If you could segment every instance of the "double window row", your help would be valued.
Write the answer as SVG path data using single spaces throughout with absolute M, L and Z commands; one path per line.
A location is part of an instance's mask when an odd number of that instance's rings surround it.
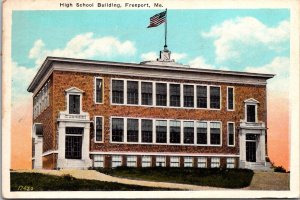
M 49 105 L 49 94 L 50 80 L 49 80 L 38 93 L 34 98 L 33 103 L 33 115 L 34 119 L 40 115 Z
M 198 108 L 221 109 L 221 91 L 220 86 L 215 86 L 191 84 L 168 83 L 164 82 L 160 82 L 138 81 L 134 80 L 112 79 L 111 102 L 113 104 L 138 105 L 153 106 L 183 107 L 186 108 Z M 95 85 L 94 93 L 95 103 L 103 103 L 103 96 L 104 92 L 103 87 L 103 78 L 96 76 L 94 85 Z M 234 87 L 227 87 L 227 110 L 234 110 Z
M 154 119 L 145 119 L 129 118 L 113 117 L 111 120 L 111 142 L 116 143 L 132 143 L 155 144 L 170 144 L 193 145 L 204 145 L 221 146 L 221 122 L 217 121 L 194 121 L 176 120 Z
M 111 97 L 112 104 L 138 105 L 153 106 L 181 107 L 188 108 L 199 108 L 220 109 L 221 105 L 221 90 L 220 86 L 199 85 L 193 84 L 185 84 L 173 83 L 157 82 L 126 80 L 112 79 L 112 90 Z
M 170 144 L 185 144 L 208 145 L 221 145 L 221 122 L 194 121 L 172 120 L 137 119 L 135 118 L 112 118 L 111 125 L 111 142 L 145 143 Z M 103 142 L 103 117 L 95 117 L 94 131 L 95 133 L 95 142 Z M 235 126 L 234 122 L 228 122 L 227 125 L 227 139 L 228 146 L 235 146 Z

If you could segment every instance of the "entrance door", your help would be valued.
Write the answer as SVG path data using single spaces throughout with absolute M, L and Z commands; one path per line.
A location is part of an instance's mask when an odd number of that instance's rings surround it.
M 71 127 L 67 127 L 66 129 L 65 148 L 65 158 L 68 159 L 81 159 L 82 157 L 82 140 L 83 128 Z
M 254 141 L 246 141 L 246 161 L 249 162 L 256 162 L 256 142 Z

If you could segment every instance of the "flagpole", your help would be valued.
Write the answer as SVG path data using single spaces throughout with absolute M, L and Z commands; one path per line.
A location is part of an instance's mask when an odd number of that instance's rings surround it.
M 165 43 L 164 48 L 166 51 L 167 47 L 167 7 L 166 9 L 166 15 L 165 28 Z

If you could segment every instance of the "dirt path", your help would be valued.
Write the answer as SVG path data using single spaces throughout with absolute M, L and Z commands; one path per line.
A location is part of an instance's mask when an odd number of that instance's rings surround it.
M 289 190 L 289 185 L 290 175 L 291 174 L 287 173 L 267 172 L 255 171 L 253 178 L 249 187 L 243 189 L 256 190 Z
M 170 183 L 164 182 L 160 182 L 137 180 L 131 180 L 131 179 L 115 177 L 98 172 L 94 170 L 58 170 L 60 171 L 54 170 L 21 170 L 15 172 L 31 172 L 47 174 L 60 176 L 68 174 L 76 178 L 81 179 L 97 180 L 102 181 L 122 183 L 123 184 L 136 185 L 152 187 L 169 188 L 173 189 L 192 190 L 234 190 L 232 189 L 220 188 L 204 186 L 200 186 L 185 184 Z M 252 181 L 249 187 L 243 188 L 241 189 L 248 190 L 289 190 L 289 174 L 283 173 L 267 172 L 263 172 L 255 171 Z

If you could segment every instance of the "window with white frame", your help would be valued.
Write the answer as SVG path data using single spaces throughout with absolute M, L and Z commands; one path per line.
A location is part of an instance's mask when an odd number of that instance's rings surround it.
M 156 83 L 156 105 L 159 106 L 167 106 L 167 84 L 165 83 Z
M 170 120 L 170 143 L 181 143 L 181 122 L 179 121 L 174 120 Z
M 95 141 L 98 142 L 102 141 L 103 139 L 103 117 L 95 117 Z
M 124 104 L 124 81 L 122 80 L 112 80 L 112 103 L 123 104 Z
M 220 158 L 214 157 L 212 158 L 211 159 L 211 168 L 219 168 L 220 166 Z
M 227 87 L 227 109 L 230 110 L 234 110 L 234 88 L 232 87 Z
M 80 95 L 70 94 L 69 95 L 69 114 L 80 114 Z
M 151 167 L 151 162 L 152 164 L 151 160 L 152 160 L 151 156 L 142 156 L 142 167 Z
M 213 145 L 220 145 L 221 143 L 221 126 L 220 122 L 210 122 L 210 143 Z
M 215 109 L 220 109 L 220 87 L 212 86 L 210 86 L 210 108 Z
M 232 122 L 228 122 L 227 125 L 228 141 L 228 146 L 234 146 L 235 144 L 235 130 L 234 123 Z
M 227 158 L 226 161 L 226 167 L 229 168 L 235 168 L 235 159 L 233 158 Z
M 112 141 L 115 142 L 124 142 L 124 119 L 122 118 L 112 118 L 112 129 L 111 127 L 112 133 Z
M 103 79 L 101 78 L 95 78 L 95 102 L 98 103 L 103 103 Z
M 170 167 L 180 167 L 180 157 L 176 156 L 177 157 L 173 156 L 171 157 L 170 158 Z
M 139 124 L 138 120 L 139 121 L 138 119 L 127 119 L 127 142 L 138 142 L 139 138 L 138 137 L 139 133 L 138 126 L 139 128 L 138 122 Z
M 95 155 L 93 156 L 94 160 L 93 158 L 94 164 L 92 165 L 96 168 L 100 167 L 103 168 L 104 166 L 104 155 Z
M 167 121 L 165 120 L 156 120 L 156 143 L 167 143 Z
M 117 167 L 122 166 L 122 156 L 117 155 L 113 155 L 112 158 L 112 166 L 113 168 Z
M 197 161 L 198 168 L 207 168 L 207 158 L 205 157 L 200 157 L 197 159 L 198 163 Z
M 183 86 L 184 100 L 184 107 L 194 107 L 194 86 L 192 85 L 185 85 Z
M 173 107 L 179 107 L 181 106 L 180 95 L 181 91 L 180 90 L 180 84 L 170 84 L 169 87 L 170 102 L 170 106 Z
M 197 92 L 196 90 L 197 96 L 197 108 L 207 108 L 207 86 L 197 86 Z
M 156 159 L 156 167 L 165 167 L 166 165 L 166 157 L 164 156 L 157 156 Z
M 197 122 L 197 144 L 207 144 L 207 122 Z
M 183 140 L 184 138 L 184 144 L 194 144 L 194 122 L 192 121 L 184 121 L 183 124 L 184 136 Z
M 136 167 L 137 165 L 137 156 L 127 156 L 127 167 Z
M 256 122 L 256 105 L 246 105 L 247 113 L 247 122 Z
M 138 81 L 127 81 L 127 104 L 133 104 L 137 105 L 139 102 L 138 96 L 139 92 L 139 90 Z
M 152 105 L 153 103 L 153 86 L 152 82 L 141 82 L 141 94 L 142 102 L 141 100 L 142 105 Z
M 184 167 L 193 167 L 193 157 L 184 157 Z
M 153 136 L 153 121 L 150 119 L 142 119 L 141 122 L 141 135 L 142 139 L 141 137 L 143 143 L 152 143 L 153 139 L 152 140 Z

